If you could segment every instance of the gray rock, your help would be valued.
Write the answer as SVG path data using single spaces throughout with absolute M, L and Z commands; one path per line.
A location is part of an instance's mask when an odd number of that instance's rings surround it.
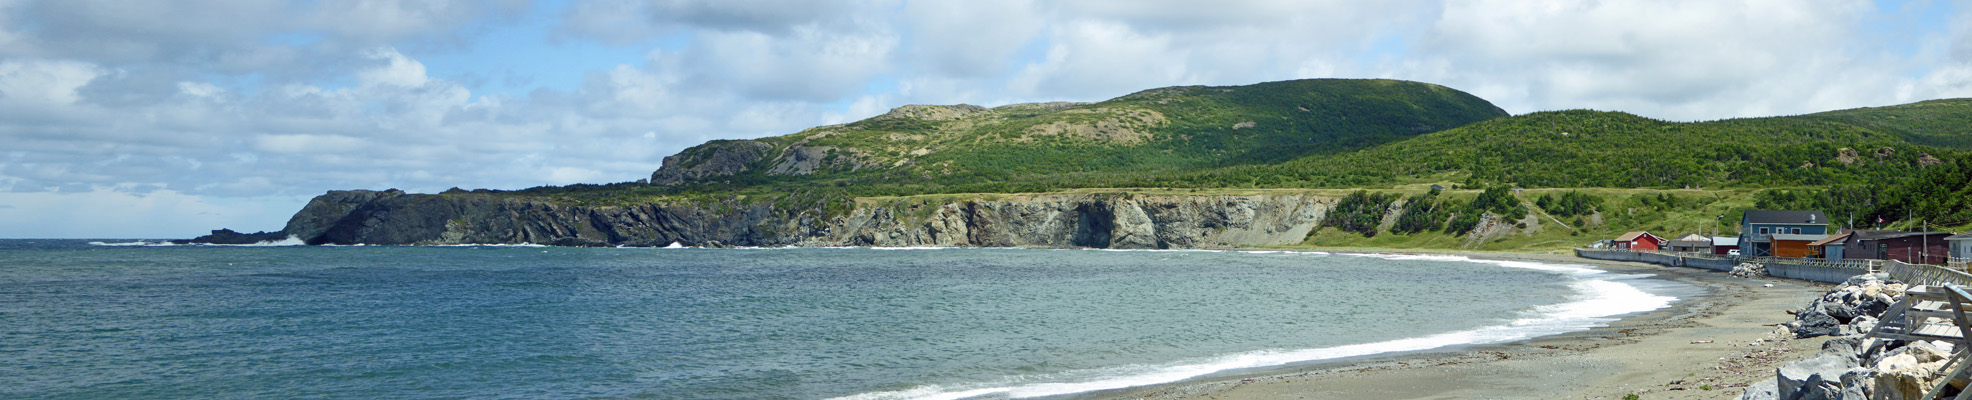
M 1874 383 L 1874 370 L 1857 366 L 1844 373 L 1840 378 L 1841 390 L 1836 398 L 1843 400 L 1868 400 Z
M 1900 340 L 1881 338 L 1871 338 L 1859 345 L 1861 357 L 1865 361 L 1865 365 L 1873 365 L 1886 356 L 1887 352 L 1905 345 L 1904 341 Z
M 1874 297 L 1862 301 L 1856 308 L 1859 316 L 1880 317 L 1894 302 L 1894 300 L 1884 301 L 1886 296 L 1880 293 Z
M 539 195 L 474 191 L 432 195 L 385 191 L 336 191 L 315 198 L 291 219 L 287 232 L 310 244 L 355 244 L 414 245 L 535 243 L 576 246 L 663 246 L 675 242 L 698 247 L 729 246 L 871 246 L 1189 248 L 1300 243 L 1323 219 L 1338 198 L 1307 195 L 1181 195 L 1049 194 L 949 200 L 945 202 L 854 202 L 835 198 L 841 204 L 807 203 L 783 198 L 735 197 L 654 203 L 586 204 Z
M 1848 335 L 1831 339 L 1824 343 L 1818 355 L 1832 355 L 1843 358 L 1846 366 L 1852 367 L 1861 366 L 1860 352 L 1858 348 L 1866 339 L 1861 335 Z
M 1827 303 L 1822 303 L 1820 308 L 1822 312 L 1834 318 L 1841 323 L 1846 324 L 1856 317 L 1861 315 L 1856 307 L 1840 302 L 1829 302 Z
M 652 184 L 669 186 L 714 177 L 732 175 L 746 171 L 773 150 L 774 145 L 752 140 L 715 140 L 685 150 L 675 155 L 665 157 L 660 168 L 654 172 L 649 181 Z
M 1866 334 L 1872 332 L 1879 323 L 1880 322 L 1877 318 L 1865 315 L 1866 316 L 1859 316 L 1852 320 L 1849 325 L 1854 327 L 1854 332 Z
M 1850 277 L 1841 284 L 1843 286 L 1862 287 L 1874 284 L 1880 284 L 1888 275 L 1881 273 L 1870 273 L 1866 274 L 1860 274 Z
M 1846 357 L 1835 354 L 1824 353 L 1815 357 L 1782 365 L 1776 372 L 1777 395 L 1782 399 L 1794 399 L 1799 392 L 1802 399 L 1827 399 L 1840 397 L 1840 378 L 1852 368 L 1854 360 L 1853 355 Z
M 1777 387 L 1777 382 L 1772 380 L 1762 380 L 1748 387 L 1738 398 L 1740 400 L 1778 400 Z
M 1890 357 L 1902 354 L 1912 355 L 1918 363 L 1927 363 L 1939 361 L 1949 357 L 1952 351 L 1950 343 L 1924 341 L 1916 341 L 1887 352 L 1882 357 Z
M 1794 331 L 1797 338 L 1805 338 L 1838 334 L 1842 325 L 1837 319 L 1819 310 L 1810 310 L 1800 314 L 1796 319 L 1801 323 Z

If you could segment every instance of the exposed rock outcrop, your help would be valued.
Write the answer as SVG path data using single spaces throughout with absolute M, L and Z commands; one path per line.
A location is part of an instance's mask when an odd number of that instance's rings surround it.
M 747 170 L 754 163 L 767 156 L 774 148 L 772 144 L 750 140 L 725 140 L 708 142 L 675 155 L 665 157 L 660 168 L 650 177 L 650 183 L 658 185 L 672 185 L 704 177 L 713 176 L 733 175 Z
M 211 234 L 188 240 L 173 240 L 172 243 L 181 244 L 219 244 L 242 245 L 275 242 L 285 240 L 290 237 L 284 232 L 258 232 L 249 234 L 237 232 L 230 229 L 211 230 Z
M 877 117 L 879 119 L 895 119 L 904 118 L 931 121 L 945 121 L 961 119 L 971 115 L 991 111 L 987 108 L 968 104 L 959 104 L 957 105 L 907 105 L 895 108 L 884 114 Z
M 393 191 L 335 191 L 316 198 L 292 219 L 284 231 L 310 244 L 461 244 L 528 243 L 576 246 L 662 246 L 675 242 L 691 246 L 727 245 L 740 246 L 907 246 L 1187 248 L 1298 243 L 1323 220 L 1336 199 L 1310 195 L 1193 195 L 1049 194 L 954 200 L 940 203 L 888 203 L 872 201 L 847 206 L 847 212 L 825 217 L 810 206 L 782 206 L 772 202 L 731 198 L 706 203 L 680 202 L 609 206 L 581 206 L 524 197 L 474 193 L 416 195 Z

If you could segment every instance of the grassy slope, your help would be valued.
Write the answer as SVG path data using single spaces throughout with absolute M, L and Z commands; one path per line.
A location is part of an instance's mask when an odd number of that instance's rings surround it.
M 779 154 L 794 146 L 833 148 L 854 162 L 830 162 L 814 175 L 790 176 L 768 173 L 777 159 L 764 159 L 742 174 L 705 179 L 747 186 L 797 187 L 823 185 L 868 188 L 887 186 L 895 193 L 1005 191 L 992 185 L 1008 182 L 1035 182 L 1046 188 L 1117 186 L 1141 178 L 1226 166 L 1269 164 L 1314 154 L 1342 153 L 1487 119 L 1505 117 L 1505 112 L 1480 98 L 1441 86 L 1404 81 L 1319 79 L 1276 82 L 1230 87 L 1177 87 L 1149 90 L 1102 102 L 1061 107 L 1014 105 L 958 116 L 934 105 L 927 112 L 948 114 L 937 118 L 919 118 L 901 112 L 847 124 L 814 128 L 795 134 L 756 140 L 774 146 L 770 154 Z

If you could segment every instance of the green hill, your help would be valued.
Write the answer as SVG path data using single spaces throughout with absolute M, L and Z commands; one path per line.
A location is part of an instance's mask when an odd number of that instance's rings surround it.
M 1862 126 L 1814 116 L 1741 119 L 1693 123 L 1664 122 L 1619 112 L 1555 111 L 1495 119 L 1348 154 L 1310 156 L 1282 164 L 1278 170 L 1302 173 L 1315 185 L 1343 182 L 1378 183 L 1445 173 L 1460 173 L 1470 181 L 1531 187 L 1760 187 L 1845 184 L 1883 182 L 1906 175 L 1953 150 L 1912 143 L 1908 138 L 1922 137 L 1932 144 L 1972 136 L 1940 130 L 1890 130 L 1897 125 Z M 1959 114 L 1972 116 L 1972 105 L 1951 110 Z M 1858 113 L 1850 118 L 1874 117 Z
M 1036 103 L 987 108 L 975 106 L 906 106 L 864 121 L 809 129 L 790 135 L 743 141 L 714 141 L 672 156 L 652 178 L 654 184 L 684 187 L 708 185 L 726 188 L 760 186 L 848 186 L 899 193 L 1015 190 L 1025 183 L 1051 187 L 1111 186 L 1138 179 L 1240 165 L 1267 165 L 1316 154 L 1340 154 L 1507 115 L 1504 111 L 1480 98 L 1441 86 L 1404 81 L 1319 79 L 1275 82 L 1229 87 L 1175 87 L 1149 90 L 1097 103 Z

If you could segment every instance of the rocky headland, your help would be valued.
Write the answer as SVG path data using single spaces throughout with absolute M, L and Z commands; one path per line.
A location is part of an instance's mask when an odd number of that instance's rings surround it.
M 1003 247 L 1076 247 L 1142 249 L 1283 245 L 1301 243 L 1312 230 L 1319 228 L 1339 197 L 1313 194 L 1171 195 L 1073 193 L 955 197 L 932 201 L 851 200 L 832 216 L 810 207 L 796 207 L 736 197 L 715 200 L 654 202 L 626 205 L 577 205 L 545 199 L 459 191 L 436 194 L 411 194 L 396 190 L 380 191 L 333 191 L 313 199 L 279 231 L 255 234 L 251 237 L 293 237 L 309 244 L 431 245 L 525 243 L 568 246 L 664 246 L 675 244 L 698 247 L 756 246 Z M 245 235 L 216 233 L 196 241 L 240 240 Z M 1487 223 L 1473 229 L 1477 233 L 1514 228 L 1509 224 Z

